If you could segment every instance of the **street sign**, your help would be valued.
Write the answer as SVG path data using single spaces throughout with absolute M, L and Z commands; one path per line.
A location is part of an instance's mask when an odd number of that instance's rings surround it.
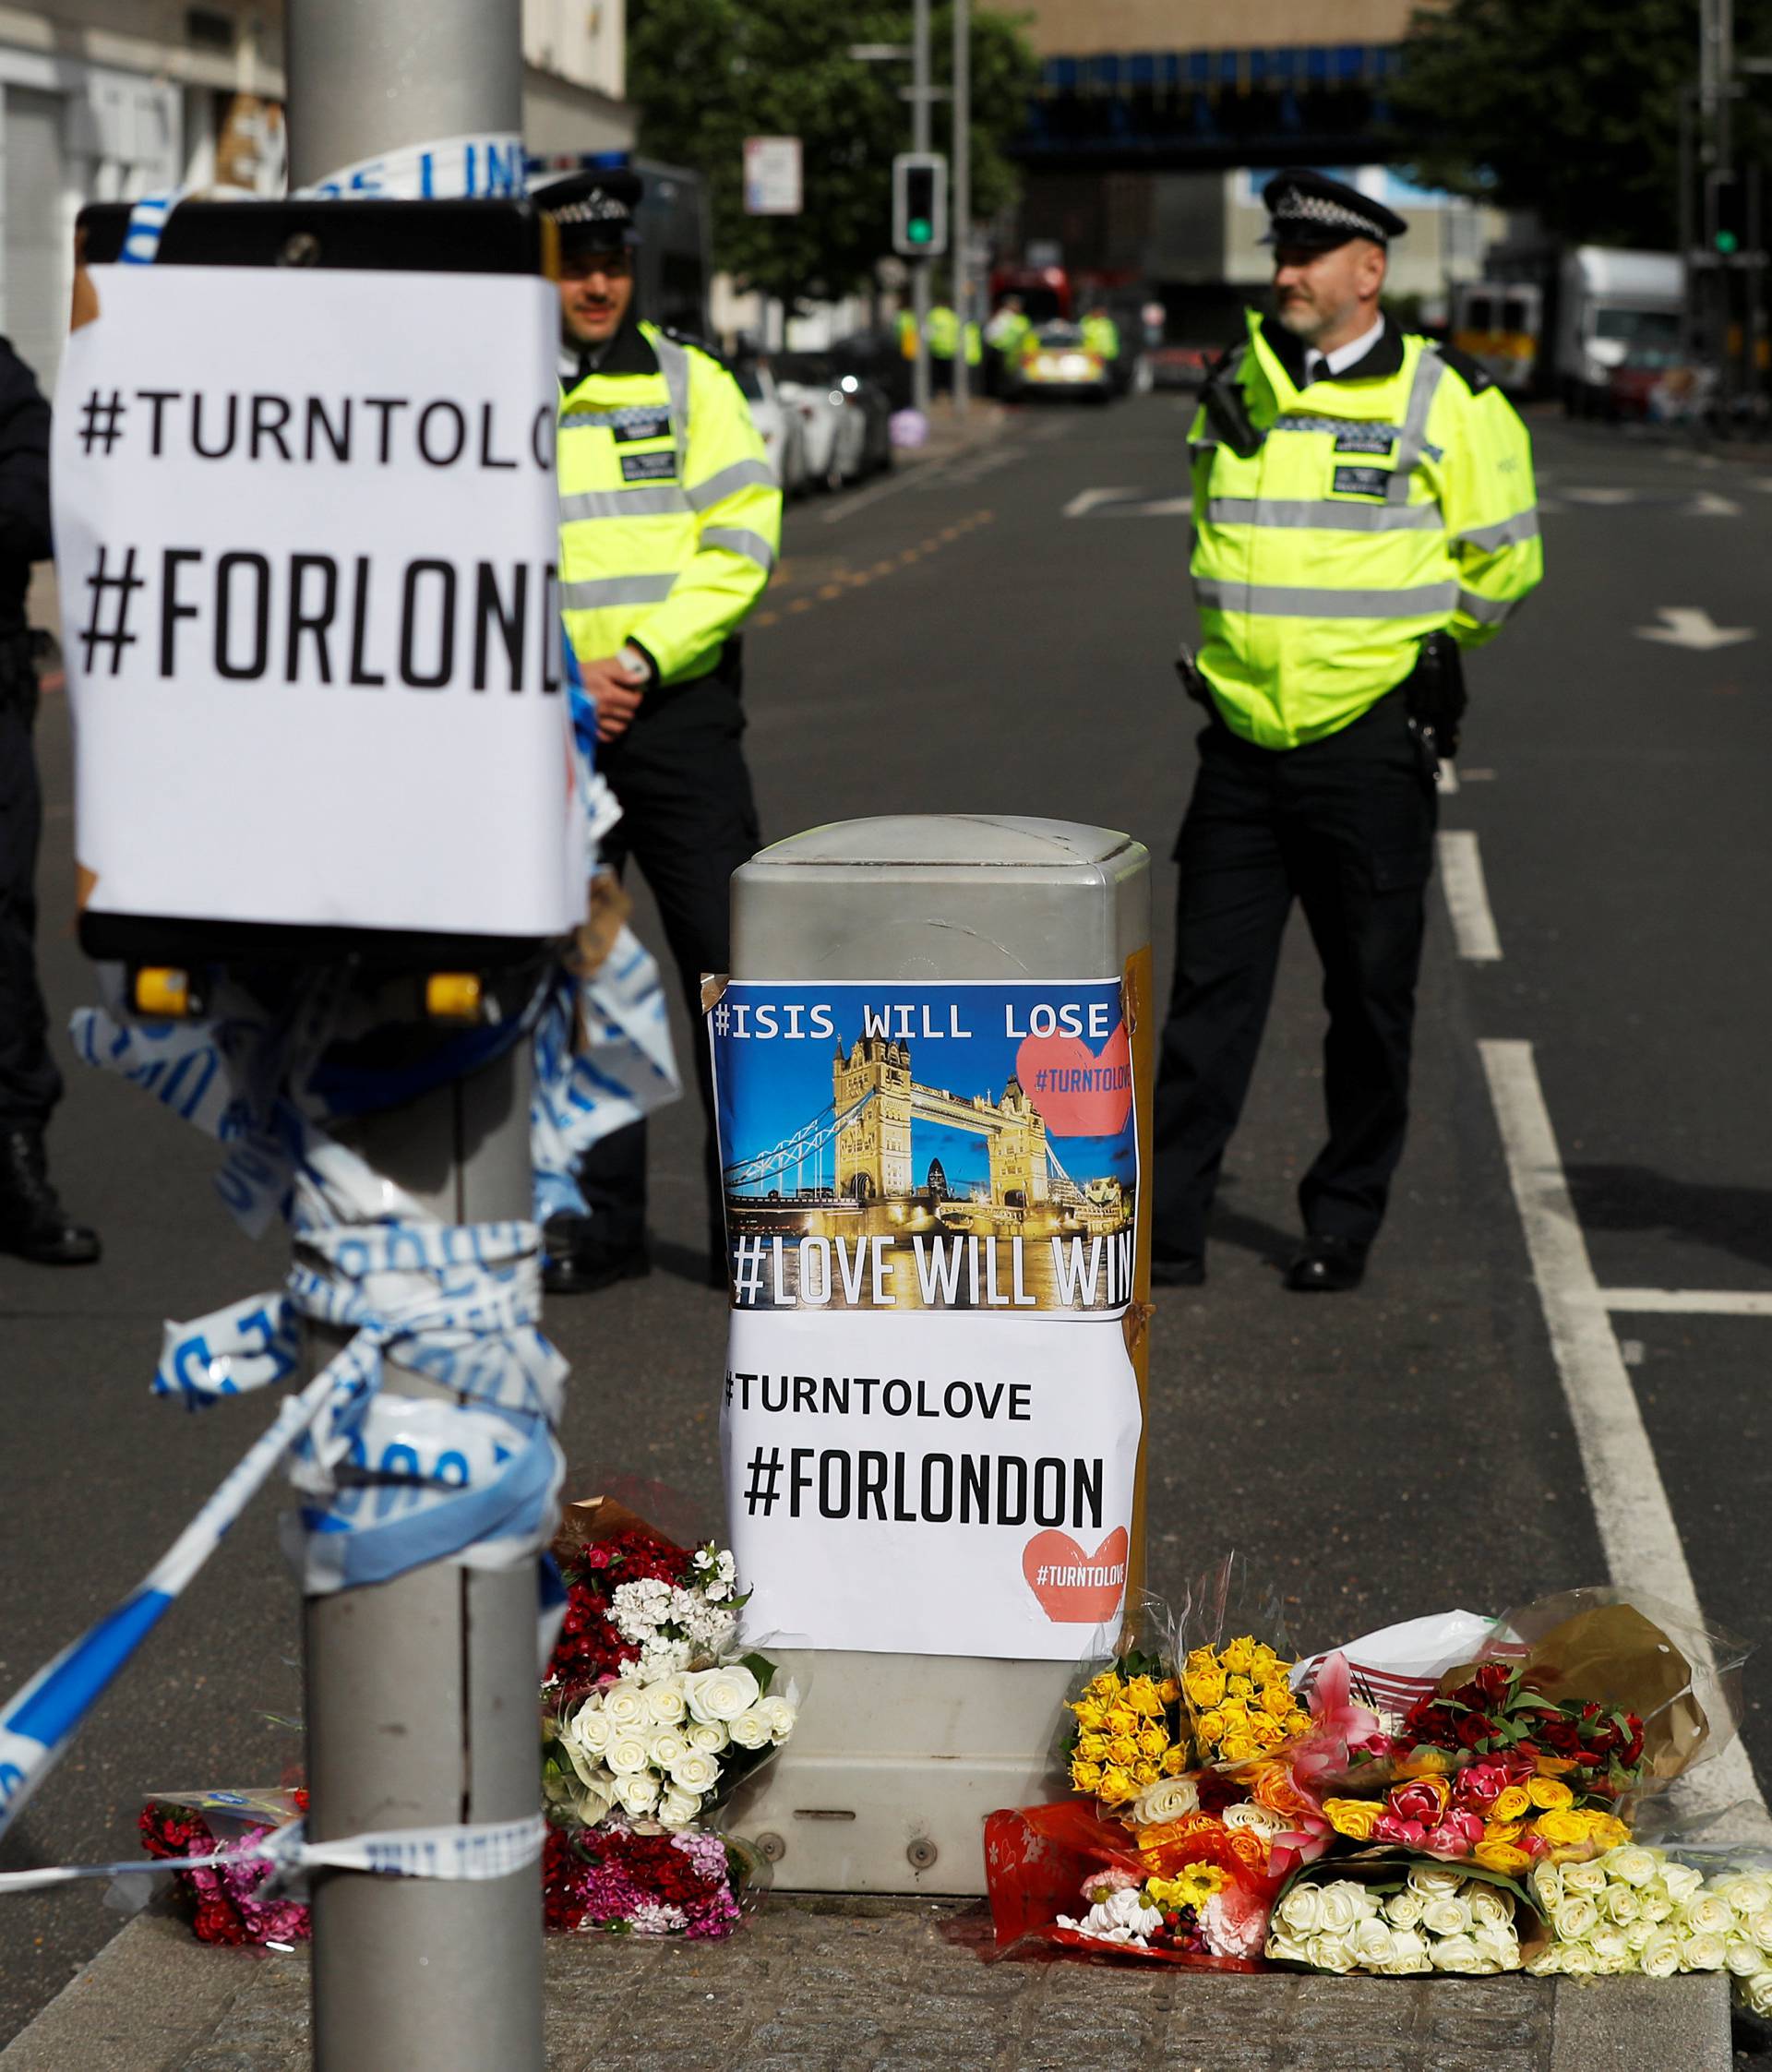
M 803 210 L 803 162 L 801 139 L 797 137 L 753 137 L 744 139 L 744 204 L 747 214 L 776 216 L 796 216 Z
M 948 248 L 947 162 L 943 154 L 913 152 L 897 154 L 893 161 L 892 246 L 897 254 L 911 258 L 928 258 L 943 254 Z

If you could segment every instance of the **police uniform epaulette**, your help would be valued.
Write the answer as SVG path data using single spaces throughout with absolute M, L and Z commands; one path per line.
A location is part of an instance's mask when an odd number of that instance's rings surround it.
M 680 328 L 668 325 L 659 325 L 659 329 L 662 335 L 680 345 L 695 349 L 729 373 L 733 371 L 717 348 L 700 336 Z
M 1479 394 L 1493 385 L 1493 378 L 1476 358 L 1451 343 L 1436 341 L 1431 347 L 1451 369 L 1461 377 L 1473 395 Z

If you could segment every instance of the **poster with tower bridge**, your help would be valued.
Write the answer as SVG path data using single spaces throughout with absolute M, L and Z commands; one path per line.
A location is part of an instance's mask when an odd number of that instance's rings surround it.
M 927 1310 L 1048 1317 L 1116 1315 L 1131 1300 L 1138 1162 L 1129 1039 L 1114 982 L 912 985 L 731 983 L 710 1012 L 734 1306 L 745 1310 Z

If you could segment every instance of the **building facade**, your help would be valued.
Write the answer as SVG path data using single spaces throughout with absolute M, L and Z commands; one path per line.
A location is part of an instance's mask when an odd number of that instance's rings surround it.
M 129 199 L 182 187 L 275 197 L 285 187 L 283 0 L 45 0 L 39 6 L 0 5 L 0 328 L 51 390 L 66 327 L 75 218 L 87 201 Z M 523 0 L 525 138 L 533 150 L 554 153 L 630 150 L 636 123 L 625 102 L 625 0 Z

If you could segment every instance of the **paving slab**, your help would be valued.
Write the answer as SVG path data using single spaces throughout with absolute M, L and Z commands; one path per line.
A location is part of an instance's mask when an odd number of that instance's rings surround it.
M 714 1944 L 596 1935 L 549 1938 L 546 1956 L 547 2072 L 656 2072 L 657 2066 L 743 2064 L 748 2072 L 1072 2072 L 1082 2062 L 1170 2072 L 1725 2072 L 1731 2063 L 1727 1981 L 1716 1976 L 1668 1980 L 1375 1979 L 1216 1974 L 1038 1956 L 991 1961 L 988 1916 L 979 1903 L 776 1896 L 731 1941 Z M 309 2062 L 306 1954 L 202 1948 L 177 1917 L 154 1910 L 136 1919 L 0 2056 L 2 2072 L 305 2072 Z

